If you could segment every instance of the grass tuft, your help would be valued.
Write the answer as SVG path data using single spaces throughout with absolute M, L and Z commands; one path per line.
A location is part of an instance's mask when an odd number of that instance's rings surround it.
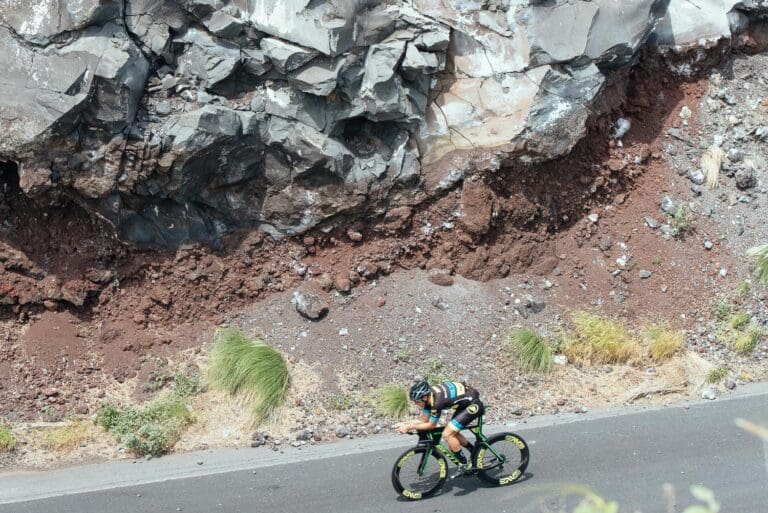
M 519 362 L 525 370 L 536 372 L 545 372 L 550 370 L 552 366 L 552 353 L 550 348 L 546 342 L 538 333 L 531 329 L 527 328 L 518 328 L 513 331 L 509 338 L 510 345 L 512 352 L 516 355 Z
M 710 384 L 714 384 L 718 383 L 724 379 L 727 375 L 727 369 L 722 366 L 714 368 L 709 371 L 706 376 L 706 382 Z
M 751 324 L 747 329 L 736 333 L 731 340 L 732 349 L 739 354 L 744 355 L 751 353 L 756 347 L 760 339 L 765 336 L 765 332 L 758 324 Z
M 726 323 L 728 327 L 733 330 L 736 330 L 741 328 L 748 324 L 751 318 L 749 314 L 742 312 L 738 313 L 734 313 L 728 318 Z
M 406 390 L 402 387 L 398 385 L 386 385 L 373 391 L 372 396 L 375 407 L 379 413 L 383 416 L 398 420 L 404 417 L 409 412 L 409 399 Z
M 213 385 L 226 391 L 233 396 L 238 395 L 252 405 L 254 417 L 257 423 L 265 420 L 272 412 L 284 402 L 290 381 L 290 377 L 286 361 L 282 354 L 262 341 L 252 341 L 238 329 L 228 328 L 219 331 L 211 353 L 211 365 L 208 371 L 208 377 Z
M 747 255 L 756 259 L 754 275 L 757 282 L 763 284 L 768 284 L 768 244 L 765 244 L 751 248 L 747 251 Z
M 92 438 L 93 426 L 91 422 L 81 420 L 72 422 L 60 428 L 45 433 L 42 438 L 42 444 L 45 448 L 57 451 L 71 451 Z
M 683 347 L 685 340 L 683 332 L 674 329 L 664 323 L 660 323 L 651 325 L 645 329 L 645 335 L 648 345 L 648 354 L 652 360 L 659 362 L 665 361 L 669 359 Z
M 0 424 L 0 453 L 9 452 L 13 450 L 16 445 L 16 440 L 9 428 L 5 426 Z
M 587 362 L 600 364 L 615 363 L 628 363 L 640 360 L 640 346 L 624 325 L 612 320 L 585 312 L 578 312 L 573 314 L 574 330 L 567 343 L 564 351 L 569 360 L 577 362 Z

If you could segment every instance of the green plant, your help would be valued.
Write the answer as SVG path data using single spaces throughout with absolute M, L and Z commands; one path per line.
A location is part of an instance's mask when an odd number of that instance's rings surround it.
M 653 258 L 652 263 L 654 265 L 659 266 L 663 263 L 663 259 L 659 256 L 657 256 Z
M 714 384 L 719 382 L 723 380 L 727 375 L 727 369 L 722 366 L 714 368 L 709 371 L 706 376 L 706 382 L 710 384 Z
M 408 362 L 410 359 L 410 352 L 408 344 L 403 344 L 397 351 L 394 356 L 394 361 L 404 362 Z
M 142 407 L 124 406 L 113 404 L 102 405 L 97 414 L 97 423 L 116 436 L 118 440 L 138 455 L 160 455 L 170 450 L 179 438 L 184 428 L 193 421 L 191 412 L 185 399 L 174 394 L 170 394 L 166 397 L 159 398 Z
M 576 312 L 573 316 L 574 329 L 569 338 L 564 351 L 569 360 L 576 361 L 598 363 L 627 363 L 639 360 L 640 354 L 640 346 L 625 326 L 610 319 L 585 312 Z
M 435 358 L 428 361 L 423 373 L 422 373 L 430 384 L 434 384 L 449 380 L 451 378 L 443 370 L 444 364 L 442 360 Z
M 372 398 L 376 409 L 381 415 L 395 419 L 400 419 L 408 413 L 409 407 L 409 399 L 406 390 L 402 387 L 398 385 L 386 385 L 373 391 Z
M 675 330 L 665 323 L 656 323 L 649 326 L 645 329 L 645 334 L 648 344 L 648 355 L 655 361 L 660 362 L 669 359 L 683 347 L 685 340 L 683 332 Z
M 199 374 L 196 373 L 188 374 L 182 371 L 178 371 L 173 377 L 172 384 L 172 388 L 177 396 L 184 398 L 195 396 L 202 392 L 202 386 Z
M 763 244 L 763 245 L 752 247 L 747 252 L 748 256 L 756 258 L 754 275 L 757 282 L 763 284 L 768 284 L 768 244 Z
M 765 331 L 758 325 L 753 323 L 745 330 L 736 333 L 731 340 L 732 348 L 739 354 L 745 355 L 751 353 L 755 348 L 762 337 L 765 336 Z
M 734 330 L 739 329 L 749 323 L 751 317 L 748 313 L 738 312 L 730 315 L 728 318 L 726 323 L 727 327 Z
M 80 420 L 67 423 L 65 426 L 45 433 L 42 439 L 42 444 L 45 448 L 61 451 L 65 451 L 72 450 L 91 438 L 92 434 L 92 423 L 87 421 Z
M 680 236 L 692 230 L 694 218 L 694 211 L 688 203 L 681 203 L 671 216 L 670 223 L 673 229 L 674 236 Z
M 740 283 L 740 284 L 737 289 L 737 293 L 738 295 L 743 297 L 748 295 L 751 291 L 751 284 L 749 281 L 745 280 Z
M 733 306 L 727 299 L 723 298 L 719 298 L 714 300 L 710 303 L 710 307 L 713 318 L 718 321 L 723 321 L 729 318 L 733 311 Z
M 552 352 L 546 341 L 533 330 L 528 328 L 517 328 L 510 334 L 509 341 L 512 352 L 516 355 L 518 361 L 523 368 L 530 371 L 539 372 L 545 372 L 551 369 L 552 365 Z
M 14 449 L 16 445 L 16 440 L 9 428 L 1 424 L 0 425 L 0 453 L 8 452 Z
M 211 365 L 207 375 L 212 384 L 226 391 L 233 396 L 238 395 L 252 405 L 254 417 L 257 422 L 263 421 L 278 407 L 284 402 L 290 380 L 287 362 L 281 353 L 260 340 L 252 341 L 237 329 L 227 328 L 219 331 L 211 353 Z

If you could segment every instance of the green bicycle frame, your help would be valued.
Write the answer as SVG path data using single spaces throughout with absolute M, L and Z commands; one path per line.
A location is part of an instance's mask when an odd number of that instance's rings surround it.
M 418 432 L 419 439 L 418 446 L 427 447 L 427 451 L 423 455 L 419 466 L 418 473 L 421 477 L 425 471 L 428 462 L 433 450 L 438 450 L 449 460 L 458 465 L 460 462 L 450 450 L 440 443 L 444 427 L 437 427 L 430 430 Z M 464 427 L 461 431 L 469 430 L 476 437 L 476 442 L 484 445 L 499 461 L 502 465 L 506 460 L 506 457 L 494 450 L 492 446 L 487 443 L 488 438 L 482 433 L 483 417 L 481 416 L 477 418 L 477 425 Z

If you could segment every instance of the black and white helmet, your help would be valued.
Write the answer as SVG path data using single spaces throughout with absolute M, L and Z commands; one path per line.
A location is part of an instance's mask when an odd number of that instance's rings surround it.
M 429 394 L 430 390 L 430 385 L 425 379 L 414 384 L 410 389 L 409 396 L 412 401 L 419 401 L 424 396 Z

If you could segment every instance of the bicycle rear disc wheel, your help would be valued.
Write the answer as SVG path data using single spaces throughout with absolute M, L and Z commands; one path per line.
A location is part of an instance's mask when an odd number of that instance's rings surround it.
M 447 476 L 447 461 L 444 455 L 434 448 L 428 456 L 426 448 L 416 448 L 407 451 L 398 458 L 392 470 L 392 483 L 398 494 L 410 500 L 417 500 L 428 497 L 436 493 L 446 480 Z M 425 458 L 428 458 L 421 474 L 420 469 Z
M 478 477 L 484 481 L 495 486 L 501 486 L 513 483 L 524 473 L 529 461 L 529 448 L 521 436 L 508 432 L 494 435 L 488 438 L 487 444 L 477 443 L 475 453 L 475 465 L 478 470 Z M 502 456 L 501 460 L 497 455 Z

